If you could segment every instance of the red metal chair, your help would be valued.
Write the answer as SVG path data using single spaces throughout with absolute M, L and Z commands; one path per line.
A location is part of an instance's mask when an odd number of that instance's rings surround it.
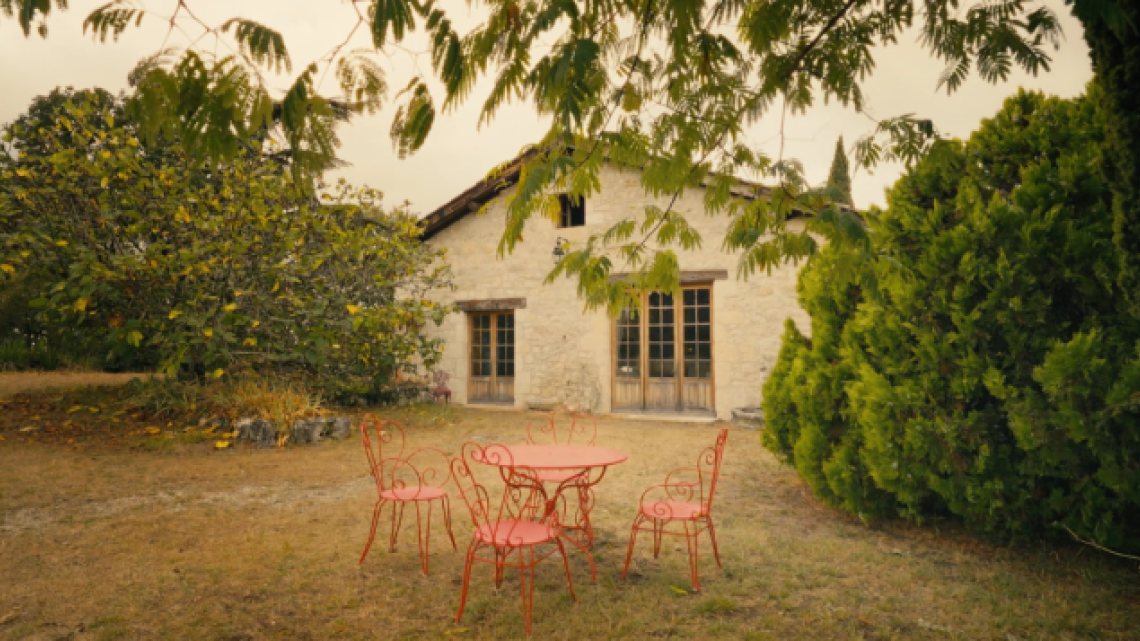
M 443 370 L 435 370 L 432 376 L 436 385 L 431 391 L 433 398 L 433 402 L 437 402 L 442 397 L 448 405 L 449 404 L 452 392 L 446 385 L 450 377 L 449 373 Z
M 595 446 L 597 434 L 597 419 L 592 415 L 573 412 L 563 409 L 556 409 L 551 412 L 531 415 L 527 423 L 527 443 L 534 444 L 552 441 L 556 444 Z M 577 510 L 572 514 L 568 513 L 566 501 L 560 502 L 560 521 L 564 530 L 581 532 L 585 540 L 580 542 L 587 546 L 593 546 L 594 536 L 589 516 L 594 504 L 594 494 L 587 484 L 579 485 Z M 583 470 L 577 469 L 565 469 L 563 470 L 545 470 L 537 473 L 538 479 L 544 483 L 560 485 L 581 474 Z M 569 427 L 559 432 L 557 425 L 559 413 L 569 417 L 570 421 Z
M 412 502 L 416 507 L 417 530 L 422 573 L 426 576 L 428 571 L 432 503 L 440 501 L 446 529 L 454 549 L 458 549 L 452 531 L 449 498 L 443 487 L 451 478 L 449 456 L 441 450 L 434 448 L 422 448 L 404 456 L 405 436 L 403 428 L 395 421 L 381 419 L 366 413 L 361 422 L 362 438 L 371 473 L 376 483 L 378 498 L 373 511 L 370 534 L 358 564 L 363 563 L 372 545 L 382 510 L 388 504 L 392 504 L 392 523 L 389 538 L 389 551 L 394 553 L 405 506 Z M 394 456 L 385 457 L 383 449 L 398 438 L 398 448 Z M 426 528 L 422 521 L 421 504 L 427 504 Z M 375 434 L 375 445 L 369 434 L 370 428 Z
M 639 503 L 639 511 L 633 522 L 622 578 L 627 576 L 638 532 L 651 531 L 654 537 L 653 552 L 654 559 L 659 556 L 663 535 L 685 536 L 688 549 L 693 591 L 699 591 L 699 534 L 707 530 L 718 567 L 722 568 L 711 511 L 729 429 L 721 429 L 713 446 L 700 453 L 696 466 L 675 469 L 667 475 L 664 483 L 650 487 L 643 493 Z M 674 480 L 674 475 L 695 475 L 695 480 Z M 680 523 L 684 530 L 666 529 L 673 523 Z M 652 492 L 657 498 L 650 498 Z
M 561 555 L 571 596 L 576 601 L 565 548 L 561 540 L 556 508 L 547 509 L 541 521 L 530 520 L 525 517 L 531 497 L 539 495 L 546 499 L 542 484 L 525 470 L 513 470 L 498 508 L 494 508 L 484 487 L 474 478 L 467 460 L 510 467 L 511 455 L 506 447 L 495 444 L 482 447 L 474 443 L 465 443 L 460 457 L 452 460 L 451 469 L 461 496 L 470 510 L 475 530 L 466 554 L 460 601 L 455 623 L 460 622 L 465 608 L 472 567 L 475 561 L 495 565 L 495 586 L 501 586 L 505 566 L 519 568 L 525 630 L 527 635 L 531 635 L 535 565 L 557 552 Z M 536 557 L 535 547 L 551 543 L 557 548 Z M 490 551 L 490 556 L 479 556 L 483 551 Z M 517 556 L 514 562 L 509 559 L 513 553 Z
M 592 415 L 569 411 L 564 409 L 556 409 L 550 412 L 534 414 L 529 417 L 527 425 L 527 443 L 535 444 L 552 441 L 557 444 L 594 446 L 597 434 L 597 419 Z M 557 427 L 557 418 L 560 413 L 570 417 L 570 427 L 563 431 L 560 439 Z

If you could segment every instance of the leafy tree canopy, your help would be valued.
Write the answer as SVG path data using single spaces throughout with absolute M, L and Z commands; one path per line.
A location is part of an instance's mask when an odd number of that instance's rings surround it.
M 875 46 L 894 43 L 903 31 L 917 27 L 923 45 L 947 66 L 937 82 L 950 93 L 974 71 L 990 83 L 1004 80 L 1015 67 L 1035 74 L 1050 68 L 1049 51 L 1062 37 L 1054 13 L 1032 0 L 962 3 L 958 0 L 667 0 L 576 1 L 572 0 L 490 0 L 479 4 L 485 20 L 464 34 L 456 29 L 445 8 L 433 0 L 380 0 L 353 4 L 358 18 L 346 28 L 348 37 L 298 75 L 283 123 L 287 144 L 294 150 L 319 108 L 298 108 L 304 100 L 316 100 L 313 76 L 335 70 L 347 104 L 367 111 L 388 97 L 384 75 L 370 55 L 344 51 L 356 32 L 371 34 L 372 54 L 393 56 L 416 33 L 429 40 L 432 71 L 443 87 L 437 92 L 419 75 L 400 91 L 391 136 L 399 154 L 413 153 L 423 145 L 438 114 L 467 99 L 476 83 L 485 77 L 493 87 L 483 106 L 483 119 L 490 119 L 509 101 L 527 101 L 552 124 L 528 161 L 517 196 L 511 200 L 501 251 L 510 252 L 530 218 L 553 211 L 551 192 L 566 191 L 587 196 L 598 188 L 598 172 L 603 161 L 628 162 L 644 167 L 644 191 L 675 203 L 677 194 L 711 180 L 706 199 L 708 209 L 734 217 L 726 249 L 740 251 L 742 274 L 814 253 L 816 244 L 806 233 L 790 237 L 783 224 L 792 208 L 813 212 L 822 205 L 807 198 L 799 164 L 748 145 L 744 128 L 764 117 L 805 110 L 820 101 L 836 101 L 859 111 L 863 106 L 863 82 L 873 71 Z M 562 264 L 558 273 L 577 277 L 590 305 L 616 301 L 598 274 L 616 269 L 643 272 L 642 285 L 672 289 L 677 285 L 675 247 L 702 241 L 671 206 L 653 207 L 596 235 Z M 191 11 L 192 0 L 177 0 L 171 25 L 186 23 L 230 45 L 234 57 L 257 79 L 259 69 L 288 69 L 293 63 L 284 38 L 269 26 L 238 18 L 213 27 L 200 22 Z M 866 165 L 893 158 L 912 163 L 938 135 L 934 124 L 918 115 L 902 115 L 881 121 L 873 133 L 854 144 L 855 162 Z M 1135 9 L 1117 0 L 1069 0 L 1077 17 L 1114 51 L 1137 38 Z M 234 153 L 235 146 L 223 143 L 232 132 L 255 127 L 266 112 L 262 97 L 222 101 L 235 112 L 201 122 L 206 153 Z M 116 0 L 89 14 L 85 25 L 97 39 L 115 38 L 148 16 L 146 5 Z M 735 200 L 728 187 L 739 177 L 778 183 L 783 196 L 744 203 Z M 30 20 L 47 0 L 12 0 Z
M 197 165 L 183 146 L 148 147 L 139 134 L 144 128 L 122 116 L 127 107 L 105 92 L 56 92 L 5 129 L 6 153 L 0 156 L 0 288 L 24 287 L 42 327 L 71 329 L 86 336 L 111 360 L 144 352 L 167 374 L 205 377 L 251 368 L 318 374 L 326 380 L 386 382 L 396 369 L 418 362 L 434 363 L 442 346 L 415 331 L 428 322 L 440 322 L 445 311 L 424 298 L 429 289 L 449 286 L 448 273 L 439 253 L 418 242 L 418 221 L 406 212 L 381 210 L 378 192 L 339 184 L 313 199 L 294 188 L 292 176 L 272 159 L 240 148 L 228 161 Z

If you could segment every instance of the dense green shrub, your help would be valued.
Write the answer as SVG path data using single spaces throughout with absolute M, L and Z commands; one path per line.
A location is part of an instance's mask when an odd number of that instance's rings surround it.
M 341 381 L 358 380 L 379 388 L 401 367 L 436 361 L 441 345 L 416 331 L 424 324 L 441 320 L 445 311 L 424 297 L 429 290 L 448 286 L 448 271 L 437 252 L 418 242 L 418 221 L 403 211 L 382 211 L 377 192 L 338 185 L 315 200 L 294 186 L 291 173 L 263 154 L 239 154 L 231 163 L 195 164 L 176 145 L 148 148 L 113 106 L 91 101 L 64 100 L 47 125 L 30 131 L 28 122 L 18 121 L 5 130 L 8 138 L 22 143 L 0 161 L 0 289 L 23 287 L 40 327 L 86 337 L 110 359 L 129 359 L 143 353 L 166 374 L 205 378 L 243 370 L 292 372 Z
M 1104 130 L 1096 96 L 1067 101 L 1021 91 L 966 142 L 941 142 L 888 193 L 888 209 L 869 214 L 870 251 L 828 246 L 803 272 L 799 284 L 800 298 L 813 319 L 810 341 L 789 324 L 778 364 L 765 388 L 766 445 L 792 462 L 825 501 L 865 515 L 952 513 L 982 530 L 1036 535 L 1057 522 L 1112 546 L 1140 547 L 1140 462 L 1138 329 L 1116 290 L 1110 195 L 1101 171 Z

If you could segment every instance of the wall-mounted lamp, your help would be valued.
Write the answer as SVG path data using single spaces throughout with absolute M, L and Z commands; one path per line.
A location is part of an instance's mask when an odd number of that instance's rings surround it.
M 566 253 L 562 246 L 570 241 L 563 238 L 558 237 L 552 253 L 553 261 L 557 266 L 565 256 Z

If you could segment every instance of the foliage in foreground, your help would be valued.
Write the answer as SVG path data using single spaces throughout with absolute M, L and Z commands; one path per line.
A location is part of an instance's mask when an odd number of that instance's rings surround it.
M 810 340 L 789 320 L 778 364 L 765 387 L 766 446 L 792 463 L 822 499 L 868 518 L 898 512 L 913 517 L 948 511 L 981 529 L 1022 536 L 1058 530 L 1056 523 L 1111 547 L 1140 548 L 1140 361 L 1137 350 L 1140 328 L 1127 314 L 1116 284 L 1110 192 L 1101 170 L 1105 135 L 1098 88 L 1093 84 L 1090 97 L 1068 101 L 1020 92 L 966 142 L 941 142 L 889 192 L 889 208 L 868 217 L 872 252 L 829 246 L 801 273 L 798 292 L 813 321 Z
M 799 164 L 752 141 L 753 124 L 833 101 L 862 113 L 865 103 L 864 84 L 875 69 L 877 56 L 906 33 L 918 33 L 918 45 L 946 66 L 929 86 L 955 92 L 975 70 L 985 82 L 1005 81 L 1015 69 L 1034 74 L 1048 70 L 1063 36 L 1055 10 L 1032 0 L 963 3 L 956 0 L 635 0 L 611 3 L 570 0 L 476 1 L 460 21 L 448 3 L 384 0 L 345 14 L 344 35 L 330 40 L 327 54 L 297 69 L 281 103 L 290 106 L 282 123 L 289 152 L 298 161 L 313 148 L 314 123 L 328 105 L 314 98 L 326 74 L 339 79 L 345 101 L 359 111 L 375 111 L 388 97 L 386 72 L 376 59 L 410 56 L 408 83 L 396 94 L 390 138 L 401 157 L 422 148 L 439 116 L 477 95 L 472 89 L 483 80 L 481 123 L 493 119 L 510 102 L 527 102 L 550 126 L 525 159 L 519 188 L 508 202 L 509 219 L 500 250 L 513 251 L 530 219 L 552 213 L 558 191 L 587 197 L 598 190 L 601 158 L 642 166 L 642 189 L 663 204 L 648 204 L 572 248 L 553 276 L 575 278 L 589 307 L 605 302 L 615 311 L 622 305 L 607 277 L 612 272 L 637 272 L 639 288 L 676 290 L 677 251 L 703 242 L 674 205 L 682 193 L 708 183 L 706 208 L 733 218 L 724 249 L 738 252 L 743 275 L 815 252 L 814 230 L 789 230 L 784 222 L 792 210 L 815 212 Z M 168 27 L 160 48 L 186 37 L 181 57 L 154 58 L 161 68 L 175 70 L 209 59 L 221 44 L 257 85 L 245 98 L 219 95 L 205 118 L 197 110 L 167 109 L 165 98 L 147 104 L 148 122 L 174 121 L 173 128 L 189 128 L 207 144 L 193 146 L 201 154 L 230 157 L 232 132 L 264 123 L 268 93 L 262 71 L 294 71 L 285 36 L 268 25 L 238 15 L 215 25 L 200 21 L 192 0 L 181 0 L 159 18 Z M 1065 0 L 1085 28 L 1100 74 L 1120 73 L 1122 82 L 1108 85 L 1117 113 L 1140 113 L 1128 85 L 1135 85 L 1136 3 L 1129 0 Z M 883 119 L 852 148 L 859 163 L 896 159 L 912 162 L 938 137 L 935 122 L 906 113 Z M 93 9 L 84 22 L 84 33 L 103 43 L 156 18 L 154 3 L 116 0 Z M 52 13 L 50 0 L 14 0 L 24 32 Z M 730 198 L 738 179 L 778 183 L 780 197 Z M 430 50 L 431 70 L 423 66 L 408 43 L 423 38 Z M 1124 199 L 1123 223 L 1132 226 L 1139 215 Z M 1134 146 L 1121 145 L 1120 157 L 1131 158 Z M 205 86 L 211 92 L 225 92 L 226 82 Z M 367 49 L 352 47 L 365 36 Z M 157 98 L 174 94 L 146 91 Z
M 403 211 L 383 211 L 376 203 L 379 193 L 340 185 L 324 194 L 324 203 L 301 195 L 282 166 L 263 156 L 241 155 L 226 163 L 194 163 L 176 146 L 147 148 L 134 126 L 98 100 L 63 101 L 49 126 L 33 128 L 19 120 L 5 130 L 16 149 L 0 159 L 0 288 L 23 288 L 38 327 L 84 335 L 109 361 L 142 355 L 168 375 L 204 378 L 245 370 L 305 373 L 340 382 L 362 380 L 382 385 L 400 368 L 416 361 L 432 365 L 442 346 L 416 330 L 428 322 L 440 322 L 445 312 L 423 296 L 431 289 L 448 286 L 448 273 L 438 253 L 418 242 L 418 221 Z

